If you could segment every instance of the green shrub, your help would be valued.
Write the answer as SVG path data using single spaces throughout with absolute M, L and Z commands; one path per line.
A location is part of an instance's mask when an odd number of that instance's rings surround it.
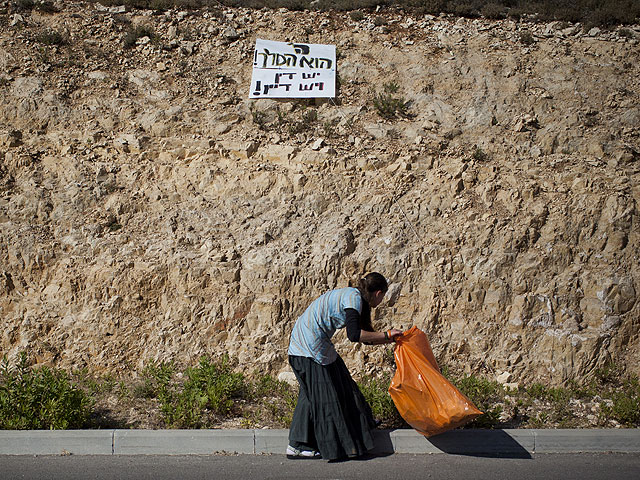
M 454 379 L 452 383 L 484 413 L 469 424 L 470 427 L 485 428 L 491 428 L 495 427 L 499 424 L 501 415 L 503 410 L 502 406 L 497 404 L 504 399 L 505 393 L 505 389 L 500 383 L 473 376 L 467 376 L 459 379 Z
M 268 126 L 268 117 L 266 113 L 257 109 L 251 108 L 251 112 L 252 118 L 253 123 L 258 126 L 259 129 L 266 131 Z
M 22 353 L 16 366 L 12 368 L 5 357 L 0 368 L 0 429 L 62 429 L 81 428 L 87 421 L 91 412 L 92 401 L 90 397 L 77 387 L 71 384 L 67 374 L 61 371 L 43 367 L 32 368 L 28 366 L 26 353 Z
M 287 383 L 278 380 L 269 375 L 261 375 L 257 379 L 253 384 L 252 398 L 258 400 L 262 407 L 260 410 L 266 410 L 270 416 L 284 428 L 288 428 L 290 426 L 297 401 L 298 391 Z
M 601 391 L 604 389 L 616 388 L 621 386 L 625 377 L 624 371 L 620 366 L 613 363 L 608 363 L 603 366 L 595 369 L 591 380 L 594 387 Z
M 381 16 L 376 16 L 373 21 L 373 22 L 376 27 L 379 27 L 387 25 L 387 21 L 385 17 Z
M 16 8 L 20 10 L 30 10 L 34 8 L 35 6 L 35 1 L 33 0 L 16 0 L 15 3 Z
M 531 32 L 527 30 L 525 30 L 520 32 L 519 37 L 519 41 L 524 45 L 529 46 L 535 43 L 535 39 Z
M 233 406 L 233 399 L 241 396 L 247 389 L 243 375 L 239 373 L 233 373 L 229 364 L 229 360 L 226 356 L 218 363 L 213 363 L 206 357 L 202 357 L 198 365 L 187 369 L 185 373 L 187 379 L 182 383 L 172 381 L 173 368 L 168 368 L 163 365 L 151 369 L 150 387 L 152 392 L 156 394 L 160 405 L 160 409 L 168 426 L 180 428 L 200 428 L 206 425 L 208 414 L 228 414 Z
M 374 418 L 381 420 L 386 427 L 399 427 L 406 424 L 398 412 L 388 390 L 390 383 L 390 378 L 386 377 L 381 379 L 377 378 L 368 378 L 358 383 L 360 390 L 371 407 Z
M 608 365 L 595 371 L 595 383 L 594 390 L 598 391 L 600 397 L 610 400 L 601 403 L 601 416 L 612 419 L 626 426 L 632 427 L 636 427 L 640 425 L 640 380 L 636 375 L 630 374 L 624 374 L 620 368 L 614 365 Z
M 260 375 L 254 383 L 251 391 L 253 397 L 264 397 L 273 396 L 271 397 L 288 396 L 291 392 L 296 393 L 288 383 L 275 379 L 270 375 Z
M 640 423 L 640 396 L 637 389 L 635 393 L 625 392 L 615 392 L 611 400 L 613 402 L 612 406 L 604 406 L 603 409 L 606 414 L 623 425 L 630 427 L 637 427 Z
M 376 95 L 373 100 L 373 104 L 380 116 L 389 119 L 395 118 L 398 116 L 408 116 L 408 104 L 403 97 L 393 96 L 397 93 L 399 86 L 395 83 L 391 82 L 383 85 L 383 92 Z
M 173 376 L 175 368 L 172 362 L 167 363 L 163 362 L 160 363 L 152 362 L 145 366 L 142 372 L 142 382 L 135 385 L 134 390 L 134 396 L 141 398 L 167 398 L 169 395 L 170 384 Z
M 636 22 L 640 12 L 640 4 L 636 2 L 620 0 L 611 0 L 603 2 L 595 8 L 587 9 L 579 12 L 576 16 L 578 20 L 584 22 L 588 28 L 595 26 L 602 27 L 610 27 L 622 24 L 632 24 Z
M 333 119 L 335 120 L 327 121 L 323 122 L 322 126 L 324 135 L 329 138 L 336 136 L 336 128 L 339 122 L 337 119 Z
M 476 146 L 475 146 L 472 154 L 472 158 L 477 161 L 480 162 L 485 162 L 490 160 L 490 155 L 483 151 L 480 147 Z
M 619 36 L 624 38 L 631 39 L 635 38 L 636 34 L 630 29 L 626 28 L 623 28 L 618 31 Z
M 547 388 L 543 385 L 539 383 L 534 383 L 525 389 L 525 392 L 532 398 L 542 400 L 546 398 Z
M 112 392 L 115 388 L 117 383 L 114 377 L 110 374 L 108 374 L 102 378 L 97 378 L 89 374 L 87 367 L 78 371 L 74 371 L 71 376 L 75 383 L 89 393 L 89 395 L 94 396 L 97 394 L 108 393 Z
M 66 44 L 67 40 L 65 36 L 61 33 L 54 30 L 48 30 L 41 33 L 35 39 L 40 43 L 50 46 L 60 46 Z
M 225 414 L 229 412 L 233 404 L 233 399 L 241 396 L 246 390 L 244 376 L 240 373 L 234 373 L 231 369 L 229 359 L 226 355 L 219 364 L 211 363 L 209 359 L 204 357 L 200 360 L 200 364 L 196 367 L 188 369 L 186 373 L 189 379 L 185 384 L 185 390 L 192 389 L 198 392 L 206 392 L 208 399 L 208 404 L 215 413 Z
M 544 413 L 537 414 L 534 418 L 529 419 L 531 426 L 538 428 L 544 428 L 546 422 L 558 423 L 560 427 L 567 428 L 575 426 L 576 418 L 570 407 L 571 400 L 577 397 L 576 392 L 583 392 L 573 383 L 571 388 L 557 387 L 548 387 L 539 383 L 534 383 L 525 389 L 525 393 L 530 399 L 545 403 L 546 407 Z
M 305 109 L 300 117 L 300 119 L 289 122 L 288 129 L 290 135 L 295 135 L 301 133 L 313 132 L 317 123 L 318 119 L 317 111 L 314 109 Z M 278 123 L 286 123 L 285 117 L 281 117 Z

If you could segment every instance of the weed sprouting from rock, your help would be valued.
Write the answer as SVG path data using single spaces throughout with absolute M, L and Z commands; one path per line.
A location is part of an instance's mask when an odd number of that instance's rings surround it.
M 403 97 L 394 95 L 398 92 L 399 88 L 398 84 L 394 82 L 390 82 L 383 85 L 383 92 L 377 94 L 373 100 L 373 104 L 380 116 L 387 119 L 391 119 L 399 117 L 407 116 L 408 112 L 408 104 Z

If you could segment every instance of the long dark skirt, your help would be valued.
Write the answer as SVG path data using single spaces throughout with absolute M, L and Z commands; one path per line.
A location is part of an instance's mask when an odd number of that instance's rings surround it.
M 309 358 L 289 355 L 289 362 L 300 384 L 298 401 L 294 412 L 289 434 L 289 444 L 298 449 L 319 451 L 324 459 L 332 460 L 363 455 L 374 446 L 372 431 L 375 427 L 371 409 L 358 387 L 351 377 L 343 361 L 339 356 L 331 365 L 321 365 Z

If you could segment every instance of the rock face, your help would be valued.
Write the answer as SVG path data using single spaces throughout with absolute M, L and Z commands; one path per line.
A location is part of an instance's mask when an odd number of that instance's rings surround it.
M 286 348 L 292 324 L 312 299 L 327 289 L 346 285 L 367 271 L 381 271 L 392 283 L 387 302 L 375 311 L 377 328 L 418 326 L 428 333 L 439 361 L 453 369 L 498 376 L 504 382 L 528 379 L 555 383 L 582 378 L 610 360 L 640 374 L 639 302 L 640 96 L 639 27 L 598 32 L 522 22 L 410 17 L 387 11 L 387 25 L 376 27 L 372 15 L 356 22 L 346 14 L 232 9 L 214 11 L 122 12 L 86 3 L 63 2 L 58 13 L 0 11 L 0 356 L 29 351 L 42 363 L 101 371 L 137 369 L 151 359 L 193 363 L 200 355 L 228 353 L 247 371 L 284 372 L 287 368 Z M 247 100 L 254 41 L 258 38 L 338 45 L 339 95 L 335 102 Z M 351 344 L 342 333 L 336 337 L 339 351 L 354 370 L 367 375 L 389 365 L 386 349 Z M 371 100 L 391 81 L 407 105 L 407 115 L 390 120 L 380 118 Z M 137 25 L 149 32 L 128 48 L 124 38 Z M 64 42 L 44 42 L 42 32 L 59 32 Z

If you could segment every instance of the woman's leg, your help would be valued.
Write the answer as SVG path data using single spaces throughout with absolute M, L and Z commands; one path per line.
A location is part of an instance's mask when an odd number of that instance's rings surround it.
M 290 446 L 303 450 L 318 450 L 324 459 L 329 460 L 363 455 L 374 446 L 372 431 L 375 427 L 370 408 L 340 357 L 330 365 L 321 365 L 306 357 L 289 356 L 289 361 L 300 385 L 298 401 L 289 433 Z
M 309 400 L 307 384 L 308 378 L 307 370 L 304 365 L 306 362 L 299 357 L 289 356 L 289 362 L 299 383 L 299 393 L 289 432 L 289 445 L 300 450 L 318 450 L 314 430 L 310 398 Z

